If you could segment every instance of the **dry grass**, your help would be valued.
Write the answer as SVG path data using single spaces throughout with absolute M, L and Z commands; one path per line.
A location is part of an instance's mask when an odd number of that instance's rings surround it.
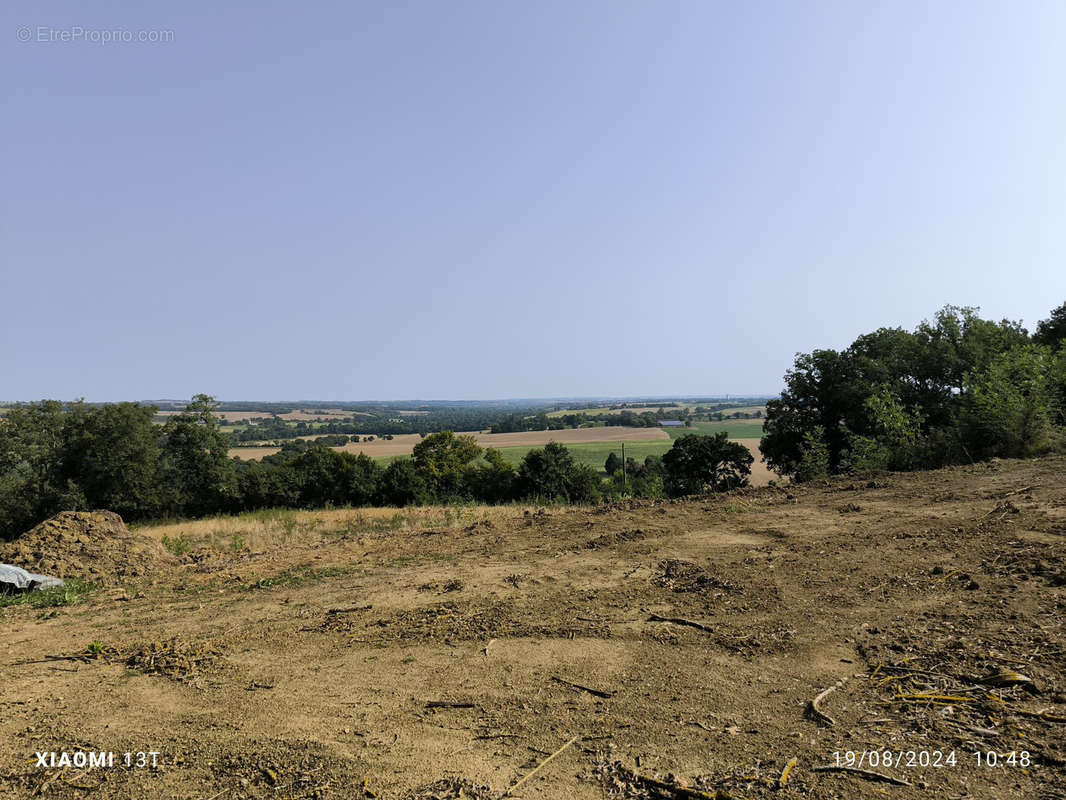
M 472 506 L 430 507 L 337 509 L 309 511 L 297 510 L 271 510 L 193 520 L 158 523 L 139 527 L 137 531 L 174 547 L 177 542 L 181 550 L 192 551 L 204 548 L 219 551 L 251 550 L 256 551 L 295 544 L 311 545 L 346 535 L 358 536 L 389 531 L 409 531 L 429 528 L 451 530 L 473 526 L 483 527 L 520 518 L 530 507 L 523 506 Z

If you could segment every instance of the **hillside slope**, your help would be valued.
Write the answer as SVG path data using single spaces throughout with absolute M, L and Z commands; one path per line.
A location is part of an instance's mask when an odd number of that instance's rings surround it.
M 84 605 L 44 610 L 18 606 L 0 609 L 0 797 L 243 798 L 459 797 L 495 797 L 570 740 L 579 737 L 515 793 L 525 798 L 680 797 L 812 798 L 1059 797 L 1066 738 L 1066 460 L 1011 462 L 810 487 L 751 489 L 698 502 L 644 502 L 608 509 L 472 509 L 439 519 L 340 512 L 287 516 L 272 529 L 263 517 L 188 525 L 190 541 L 218 540 L 218 550 L 194 550 L 178 565 L 119 590 L 98 589 Z M 35 751 L 159 751 L 158 769 L 59 770 L 35 766 Z M 903 764 L 861 766 L 883 777 L 814 769 L 836 763 L 835 752 L 902 751 Z M 1028 753 L 981 766 L 973 752 Z M 812 712 L 808 701 L 836 685 Z

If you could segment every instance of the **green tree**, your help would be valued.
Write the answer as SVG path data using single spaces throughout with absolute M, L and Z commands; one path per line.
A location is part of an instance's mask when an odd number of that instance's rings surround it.
M 864 401 L 864 408 L 867 414 L 869 435 L 857 435 L 852 437 L 848 461 L 849 471 L 894 470 L 905 470 L 920 467 L 924 462 L 922 420 L 916 413 L 905 408 L 899 398 L 887 387 L 883 387 Z
M 127 519 L 144 519 L 158 514 L 161 505 L 159 473 L 161 452 L 159 431 L 153 423 L 156 407 L 130 403 L 119 403 L 93 408 L 80 404 L 72 405 L 63 428 L 63 471 L 68 480 L 79 486 L 89 507 L 112 510 Z
M 1039 322 L 1032 338 L 1035 343 L 1059 350 L 1066 338 L 1066 303 L 1051 311 L 1049 318 Z
M 449 499 L 461 496 L 465 481 L 464 476 L 474 460 L 480 456 L 482 451 L 473 436 L 465 435 L 456 435 L 449 430 L 425 436 L 413 449 L 413 462 L 427 488 L 441 499 Z
M 622 463 L 620 458 L 614 451 L 610 452 L 605 461 L 604 468 L 605 471 L 608 476 L 614 475 L 621 467 Z
M 431 498 L 420 473 L 411 459 L 405 457 L 394 460 L 385 470 L 380 483 L 380 499 L 385 505 L 404 506 L 427 503 Z
M 221 430 L 215 412 L 219 406 L 212 397 L 201 394 L 195 396 L 182 413 L 169 418 L 163 428 L 161 479 L 166 491 L 164 503 L 172 513 L 198 516 L 217 512 L 230 507 L 237 502 L 237 485 L 235 468 L 228 456 L 228 439 Z
M 16 406 L 8 410 L 6 417 L 0 420 L 0 538 L 9 539 L 14 538 L 44 519 L 62 510 L 85 509 L 86 500 L 79 487 L 64 475 L 64 431 L 68 414 L 61 403 L 54 401 L 42 402 Z
M 1051 412 L 1050 380 L 1051 354 L 1047 348 L 1031 345 L 1003 352 L 989 362 L 986 367 L 966 376 L 966 406 L 962 421 L 971 453 L 977 458 L 990 456 L 1021 457 L 1036 454 L 1045 449 L 1049 443 Z
M 501 453 L 496 448 L 487 448 L 484 453 L 484 463 L 466 472 L 467 492 L 470 496 L 480 501 L 494 504 L 507 502 L 515 498 L 516 469 L 505 461 Z
M 760 448 L 769 466 L 781 474 L 793 474 L 804 457 L 804 452 L 811 435 L 817 433 L 825 448 L 829 473 L 837 473 L 850 443 L 848 431 L 859 427 L 864 393 L 854 355 L 830 350 L 817 350 L 810 354 L 798 354 L 793 367 L 785 375 L 786 388 L 779 398 L 768 402 L 764 432 Z
M 565 446 L 555 442 L 550 442 L 542 448 L 530 450 L 521 461 L 518 470 L 517 486 L 519 495 L 523 497 L 572 502 L 592 502 L 599 497 L 600 478 L 592 468 L 576 464 L 572 455 Z
M 711 436 L 689 434 L 679 437 L 662 459 L 666 474 L 666 490 L 672 497 L 732 489 L 747 485 L 753 457 L 744 445 L 729 441 L 725 431 Z

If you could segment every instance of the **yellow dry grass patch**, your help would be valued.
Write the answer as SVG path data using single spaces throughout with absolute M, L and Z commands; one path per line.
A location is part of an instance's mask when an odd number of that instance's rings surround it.
M 217 550 L 231 549 L 238 540 L 241 549 L 256 551 L 295 544 L 309 545 L 344 534 L 361 535 L 390 531 L 420 530 L 429 528 L 456 529 L 487 522 L 491 523 L 515 520 L 534 507 L 521 505 L 493 506 L 468 505 L 451 507 L 433 506 L 397 508 L 393 507 L 377 507 L 316 510 L 271 510 L 190 520 L 154 523 L 136 527 L 138 531 L 157 540 L 182 541 L 192 550 L 205 547 Z

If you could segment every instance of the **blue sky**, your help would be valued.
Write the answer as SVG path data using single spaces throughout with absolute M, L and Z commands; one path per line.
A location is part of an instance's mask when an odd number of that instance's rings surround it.
M 1030 328 L 1066 297 L 1066 3 L 518 2 L 257 3 L 241 9 L 217 3 L 19 2 L 0 9 L 4 191 L 0 196 L 0 399 L 146 399 L 209 393 L 228 399 L 478 398 L 776 392 L 796 351 L 845 346 L 857 335 L 884 325 L 911 327 L 946 303 L 980 306 L 986 317 L 1022 319 Z M 169 42 L 137 42 L 141 31 L 168 31 Z M 108 30 L 135 41 L 99 41 Z

